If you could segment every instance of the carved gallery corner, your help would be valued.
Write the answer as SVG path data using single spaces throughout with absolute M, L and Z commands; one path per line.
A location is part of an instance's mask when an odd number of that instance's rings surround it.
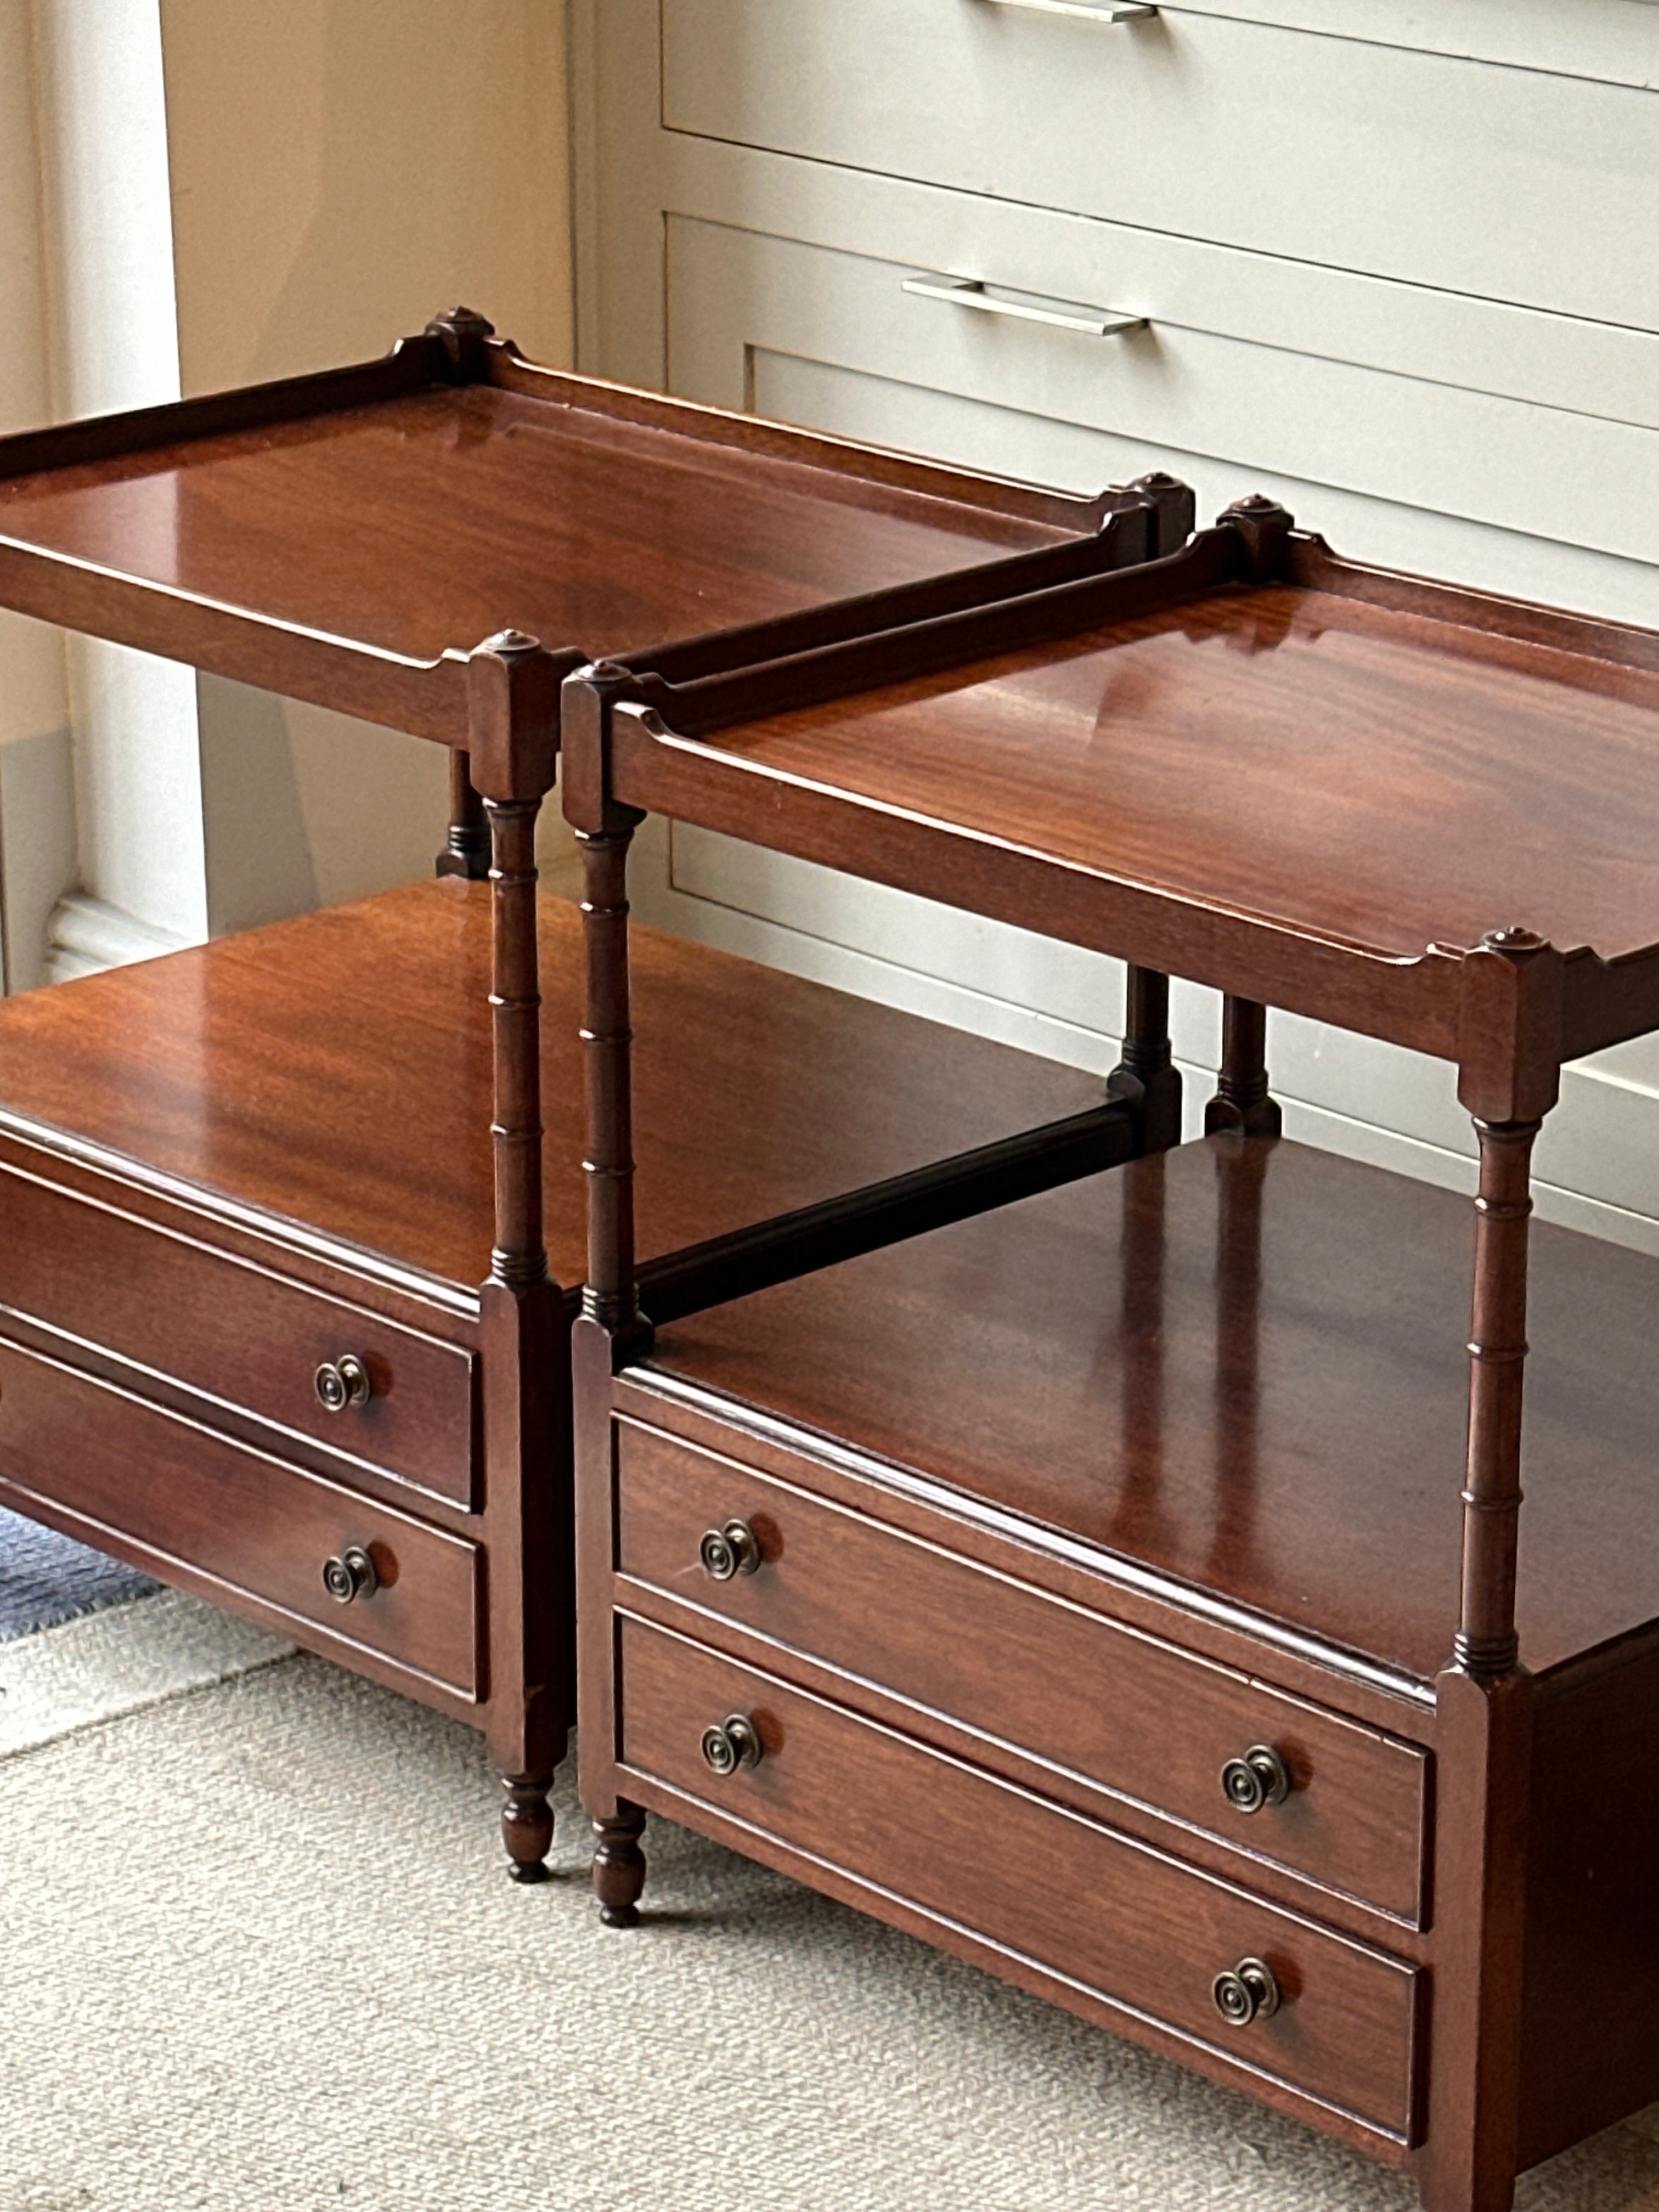
M 1433 2212 L 1503 2212 L 1518 2172 L 1659 2095 L 1659 1632 L 1656 1262 L 1528 1219 L 1531 1151 L 1568 1060 L 1659 1028 L 1659 636 L 1348 563 L 1264 500 L 1194 532 L 1190 495 L 1164 477 L 1083 502 L 538 369 L 461 311 L 369 365 L 0 442 L 0 604 L 428 737 L 452 749 L 454 818 L 436 881 L 15 1000 L 0 1008 L 0 1498 L 479 1727 L 502 1779 L 513 1870 L 543 1871 L 550 1778 L 576 1709 L 601 1918 L 648 1928 L 647 1814 L 659 1811 L 1411 2172 Z M 1127 961 L 1122 1059 L 1104 1081 L 629 924 L 629 842 L 654 813 Z M 1477 1199 L 1289 1142 L 1267 1075 L 1268 1007 L 1449 1062 L 1479 1145 Z M 1223 994 L 1223 1067 L 1189 1142 L 1167 1031 L 1171 975 Z M 584 857 L 583 911 L 537 896 L 533 831 L 556 774 Z

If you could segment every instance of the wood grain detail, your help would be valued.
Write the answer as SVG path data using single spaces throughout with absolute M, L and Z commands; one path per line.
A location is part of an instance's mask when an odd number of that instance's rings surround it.
M 845 1449 L 879 1481 L 884 1466 L 994 1508 L 1110 1571 L 1117 1560 L 1428 1683 L 1449 1658 L 1459 1606 L 1460 1490 L 1467 1427 L 1471 1206 L 1464 1197 L 1284 1140 L 1220 1139 L 1190 1144 L 678 1323 L 659 1332 L 652 1368 L 736 1414 L 756 1407 L 805 1453 Z M 1659 1267 L 1650 1258 L 1545 1224 L 1532 1232 L 1524 1525 L 1516 1603 L 1523 1662 L 1540 1675 L 1650 1620 L 1659 1510 L 1650 1469 L 1659 1401 L 1648 1347 L 1659 1328 Z M 1221 1238 L 1242 1182 L 1260 1185 L 1261 1242 Z
M 479 1692 L 479 1547 L 263 1454 L 252 1452 L 59 1364 L 0 1340 L 0 1493 L 15 1510 L 52 1521 L 60 1507 L 76 1518 L 78 1534 L 120 1554 L 129 1543 L 220 1583 L 232 1600 L 243 1593 L 278 1611 L 298 1639 L 335 1650 L 346 1662 L 361 1648 L 464 1698 Z M 323 1565 L 353 1545 L 370 1552 L 381 1586 L 372 1595 L 339 1605 L 324 1590 Z
M 0 1003 L 0 1096 L 14 1114 L 44 1131 L 65 1130 L 164 1173 L 210 1206 L 215 1194 L 474 1292 L 490 1268 L 492 1223 L 489 885 L 434 881 Z M 641 1040 L 635 1060 L 641 1249 L 653 1258 L 1093 1106 L 1100 1088 L 1089 1076 L 721 953 L 635 929 L 630 948 Z M 546 896 L 539 902 L 544 1223 L 553 1274 L 567 1286 L 584 1279 L 580 922 L 574 907 Z M 740 1115 L 746 1141 L 730 1143 Z
M 782 1840 L 812 1860 L 859 1876 L 883 1895 L 910 1903 L 1051 1972 L 1059 1988 L 1116 2007 L 1128 2033 L 1143 2020 L 1185 2037 L 1196 2051 L 1296 2089 L 1401 2142 L 1410 2129 L 1416 1970 L 1287 1912 L 893 1733 L 639 1621 L 620 1622 L 621 1765 Z M 1222 2026 L 1210 1995 L 1214 1975 L 1247 1954 L 1267 1959 L 1286 1994 L 1280 2013 L 1240 2032 Z M 732 1711 L 751 1717 L 766 1750 L 759 1765 L 719 1781 L 699 1754 L 701 1731 Z
M 300 1285 L 204 1243 L 9 1168 L 0 1167 L 0 1306 L 310 1439 L 331 1450 L 418 1486 L 465 1509 L 474 1503 L 475 1360 L 468 1352 Z M 330 1414 L 319 1403 L 313 1382 L 318 1367 L 348 1352 L 362 1358 L 374 1389 L 368 1403 Z
M 652 1591 L 734 1622 L 788 1651 L 809 1655 L 981 1735 L 983 1763 L 995 1767 L 1000 1747 L 1050 1765 L 1059 1796 L 1074 1775 L 1206 1832 L 1238 1853 L 1241 1878 L 1263 1856 L 1415 1924 L 1422 1900 L 1427 1757 L 1423 1752 L 1030 1586 L 1011 1547 L 1008 1573 L 996 1574 L 881 1524 L 878 1495 L 866 1516 L 624 1420 L 617 1424 L 617 1565 L 623 1602 L 648 1610 Z M 1279 1751 L 1293 1778 L 1291 1796 L 1245 1817 L 1229 1806 L 1220 1785 L 1223 1765 L 1262 1742 Z M 735 1516 L 755 1531 L 763 1560 L 757 1572 L 713 1582 L 698 1561 L 699 1538 Z M 971 1620 L 971 1636 L 944 1639 L 939 1624 Z

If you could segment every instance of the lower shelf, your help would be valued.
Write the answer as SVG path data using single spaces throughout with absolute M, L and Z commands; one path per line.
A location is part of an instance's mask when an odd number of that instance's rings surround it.
M 641 1384 L 717 1406 L 741 1425 L 819 1441 L 883 1480 L 916 1483 L 1006 1522 L 1026 1540 L 1141 1573 L 1424 1686 L 1446 1662 L 1455 1626 L 1473 1232 L 1471 1204 L 1452 1194 L 1285 1141 L 1224 1139 L 1188 1145 L 679 1322 L 662 1332 Z M 1659 1482 L 1658 1261 L 1557 1228 L 1537 1226 L 1533 1255 L 1519 1609 L 1523 1661 L 1540 1675 L 1659 1617 Z
M 524 1337 L 492 1327 L 480 1295 L 493 1241 L 489 885 L 429 882 L 0 1003 L 0 1498 L 516 1741 L 556 1697 L 562 1743 L 569 1619 L 568 1460 L 558 1380 L 568 1347 L 560 1297 L 536 1301 Z M 656 1259 L 1099 1107 L 1101 1085 L 1083 1074 L 743 961 L 641 931 L 633 946 L 640 1001 L 659 1040 L 637 1069 L 643 1250 Z M 538 908 L 544 991 L 544 1212 L 556 1281 L 580 1281 L 585 1252 L 580 1023 L 584 969 L 578 910 L 550 898 Z M 490 1410 L 514 1402 L 522 1368 L 556 1377 L 544 1449 Z M 375 1586 L 325 1589 L 324 1565 L 358 1554 Z M 521 1569 L 532 1603 L 499 1602 Z M 746 1142 L 728 1142 L 741 1107 Z

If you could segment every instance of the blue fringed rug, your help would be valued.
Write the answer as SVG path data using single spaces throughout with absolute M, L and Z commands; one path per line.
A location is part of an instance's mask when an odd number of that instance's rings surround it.
M 49 1529 L 0 1509 L 0 1642 L 16 1638 L 150 1593 L 158 1586 L 140 1572 Z

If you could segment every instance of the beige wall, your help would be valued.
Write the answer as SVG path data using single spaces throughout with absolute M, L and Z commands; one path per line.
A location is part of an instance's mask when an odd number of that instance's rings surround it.
M 161 0 L 182 382 L 187 393 L 377 355 L 442 308 L 461 302 L 479 309 L 535 358 L 568 361 L 571 315 L 562 0 L 288 0 L 261 9 L 240 0 Z M 210 923 L 216 933 L 374 890 L 428 872 L 444 820 L 444 762 L 439 749 L 209 679 L 200 690 Z

